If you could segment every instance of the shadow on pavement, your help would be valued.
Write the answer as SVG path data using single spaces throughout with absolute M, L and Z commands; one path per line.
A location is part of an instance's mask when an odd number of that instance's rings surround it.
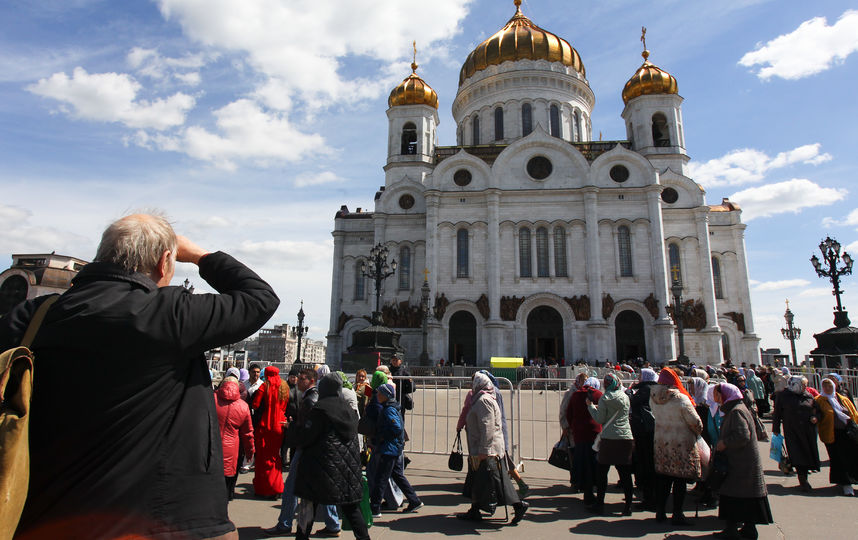
M 409 517 L 401 517 L 389 523 L 379 522 L 378 527 L 387 528 L 392 531 L 397 531 L 415 534 L 424 533 L 436 533 L 442 530 L 445 536 L 459 536 L 479 534 L 479 531 L 495 531 L 504 527 L 503 516 L 503 510 L 499 508 L 494 517 L 480 522 L 463 521 L 456 518 L 454 514 L 444 515 L 432 514 L 422 515 L 409 515 Z
M 597 536 L 623 538 L 638 538 L 654 533 L 665 534 L 665 538 L 690 538 L 709 537 L 715 532 L 720 531 L 723 526 L 722 522 L 714 516 L 705 516 L 695 519 L 690 519 L 692 526 L 674 526 L 669 523 L 657 523 L 653 517 L 639 518 L 633 516 L 613 521 L 597 518 L 580 522 L 568 530 L 572 533 Z

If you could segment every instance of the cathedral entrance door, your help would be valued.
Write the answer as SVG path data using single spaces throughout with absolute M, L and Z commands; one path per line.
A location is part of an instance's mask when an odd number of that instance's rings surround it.
M 644 327 L 643 319 L 635 311 L 625 310 L 618 314 L 615 321 L 616 349 L 616 360 L 619 362 L 626 362 L 639 357 L 646 359 L 646 351 Z
M 546 306 L 540 306 L 531 311 L 527 319 L 527 357 L 547 360 L 552 359 L 556 362 L 564 356 L 563 325 L 562 316 L 553 308 Z
M 458 311 L 451 316 L 449 323 L 449 328 L 448 357 L 450 362 L 455 364 L 476 365 L 477 357 L 477 335 L 476 320 L 472 314 L 466 311 Z

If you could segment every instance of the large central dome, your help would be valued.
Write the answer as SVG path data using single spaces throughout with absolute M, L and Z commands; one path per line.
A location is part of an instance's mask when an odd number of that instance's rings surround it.
M 460 71 L 459 86 L 461 87 L 464 81 L 476 73 L 492 65 L 499 65 L 507 61 L 528 60 L 546 60 L 550 62 L 561 62 L 586 77 L 586 72 L 578 52 L 565 40 L 537 26 L 520 11 L 520 0 L 515 0 L 516 12 L 503 28 L 479 45 L 470 53 Z

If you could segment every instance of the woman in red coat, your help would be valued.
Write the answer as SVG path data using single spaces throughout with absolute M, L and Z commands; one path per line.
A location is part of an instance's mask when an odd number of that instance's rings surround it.
M 245 456 L 251 457 L 254 452 L 254 441 L 253 430 L 249 406 L 240 396 L 240 383 L 233 377 L 227 377 L 215 393 L 215 403 L 218 417 L 223 449 L 223 462 L 228 498 L 232 500 L 237 477 L 237 463 L 239 451 L 239 445 L 243 443 Z
M 276 367 L 270 366 L 264 369 L 265 383 L 255 392 L 252 406 L 258 417 L 258 424 L 255 433 L 256 453 L 253 486 L 256 495 L 273 499 L 279 498 L 283 491 L 283 484 L 281 450 L 286 420 L 284 415 L 289 399 L 289 387 L 279 376 L 279 371 Z

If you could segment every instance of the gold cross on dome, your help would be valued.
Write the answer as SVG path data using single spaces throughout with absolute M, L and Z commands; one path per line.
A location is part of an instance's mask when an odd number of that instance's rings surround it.
M 413 72 L 417 73 L 416 72 L 418 65 L 416 62 L 416 57 L 417 51 L 416 44 L 416 40 L 413 40 L 412 44 L 413 48 L 413 61 L 411 65 Z
M 642 41 L 644 50 L 646 50 L 646 27 L 642 27 L 642 32 L 640 40 Z

